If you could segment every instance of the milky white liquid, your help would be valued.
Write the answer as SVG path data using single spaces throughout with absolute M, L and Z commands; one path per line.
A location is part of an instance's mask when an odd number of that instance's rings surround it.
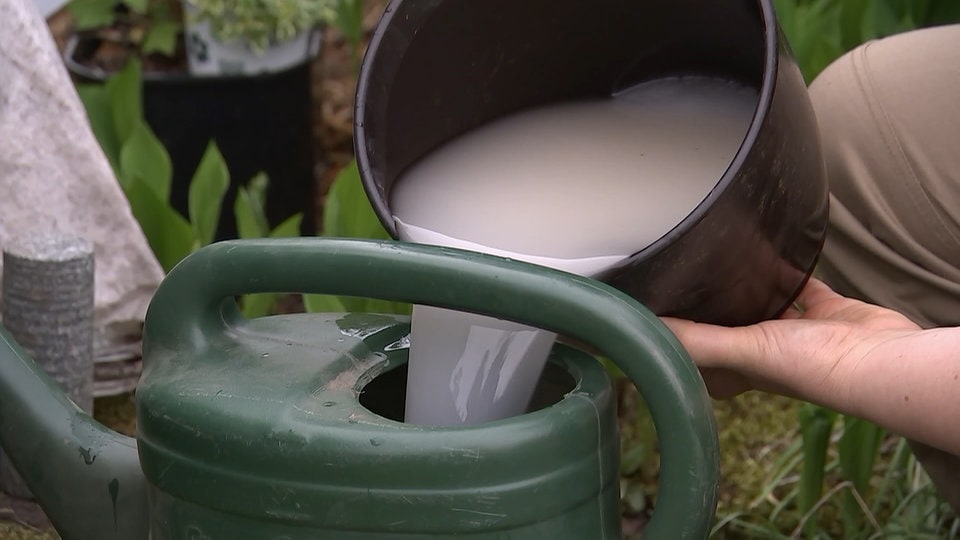
M 390 204 L 401 240 L 449 246 L 505 256 L 588 276 L 596 274 L 651 244 L 675 227 L 706 197 L 729 166 L 748 129 L 758 99 L 755 90 L 726 81 L 702 77 L 660 79 L 634 87 L 609 100 L 564 104 L 531 110 L 498 120 L 457 138 L 433 152 L 407 170 L 395 186 Z M 487 421 L 523 413 L 555 336 L 532 328 L 485 317 L 416 305 L 413 314 L 406 411 L 406 422 L 441 425 Z

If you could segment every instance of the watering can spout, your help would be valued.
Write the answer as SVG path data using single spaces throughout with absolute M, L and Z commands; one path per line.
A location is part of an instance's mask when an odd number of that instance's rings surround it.
M 0 443 L 61 536 L 66 539 L 147 539 L 148 521 L 146 487 L 139 465 L 136 442 L 101 425 L 75 405 L 17 344 L 4 329 L 0 328 Z

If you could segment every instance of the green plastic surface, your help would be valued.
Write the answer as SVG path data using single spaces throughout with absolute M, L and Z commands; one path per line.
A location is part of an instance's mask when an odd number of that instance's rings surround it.
M 575 398 L 529 415 L 469 428 L 430 428 L 392 423 L 363 410 L 353 399 L 360 375 L 389 365 L 388 345 L 399 341 L 407 329 L 383 322 L 381 331 L 352 328 L 343 320 L 296 316 L 248 321 L 239 316 L 233 298 L 240 294 L 263 292 L 303 292 L 361 296 L 422 303 L 492 315 L 548 329 L 592 345 L 612 359 L 640 389 L 655 419 L 662 456 L 657 505 L 647 531 L 647 538 L 702 538 L 707 534 L 716 504 L 719 453 L 712 411 L 700 375 L 677 341 L 654 315 L 627 296 L 599 282 L 506 259 L 445 248 L 376 241 L 301 239 L 231 241 L 209 246 L 183 261 L 164 281 L 148 312 L 145 333 L 146 371 L 140 393 L 141 456 L 148 478 L 162 491 L 211 508 L 323 528 L 353 529 L 365 522 L 381 533 L 451 535 L 496 530 L 502 539 L 506 530 L 553 515 L 604 488 L 604 473 L 548 474 L 580 468 L 597 449 L 597 428 L 563 412 L 580 406 Z M 452 448 L 466 454 L 507 456 L 487 461 L 443 463 Z M 591 516 L 595 537 L 610 537 L 600 527 L 600 509 Z M 277 484 L 274 500 L 262 492 L 271 481 Z M 229 407 L 212 406 L 215 399 L 229 400 Z M 363 344 L 348 339 L 360 334 L 367 338 Z M 264 500 L 277 508 L 264 511 Z
M 493 315 L 549 329 L 590 344 L 609 356 L 641 390 L 655 420 L 662 455 L 658 499 L 646 538 L 705 538 L 716 506 L 718 447 L 712 411 L 697 369 L 658 319 L 630 298 L 598 282 L 513 261 L 450 249 L 359 240 L 294 239 L 225 242 L 204 248 L 179 264 L 163 283 L 149 309 L 145 330 L 145 372 L 138 391 L 139 453 L 149 487 L 142 480 L 132 440 L 108 431 L 75 408 L 4 333 L 0 345 L 0 440 L 65 538 L 147 538 L 202 538 L 435 538 L 461 535 L 473 538 L 613 538 L 619 536 L 616 424 L 610 383 L 595 360 L 574 349 L 557 346 L 551 359 L 578 384 L 561 400 L 537 411 L 489 424 L 442 428 L 401 424 L 370 412 L 356 400 L 369 382 L 404 366 L 407 320 L 379 315 L 339 314 L 291 315 L 246 321 L 236 310 L 234 295 L 258 292 L 316 292 L 412 301 Z
M 126 540 L 147 538 L 148 522 L 147 488 L 138 463 L 136 442 L 99 424 L 70 401 L 57 386 L 0 327 L 0 443 L 64 540 Z

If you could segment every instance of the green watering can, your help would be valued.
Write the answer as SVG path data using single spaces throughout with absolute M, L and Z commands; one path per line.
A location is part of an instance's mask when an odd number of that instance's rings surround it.
M 371 314 L 297 314 L 245 320 L 236 309 L 235 295 L 265 292 L 302 292 L 373 297 L 454 308 L 527 323 L 588 343 L 612 359 L 640 389 L 654 418 L 662 457 L 657 504 L 644 536 L 655 539 L 704 538 L 708 533 L 716 506 L 719 454 L 713 415 L 701 377 L 677 341 L 648 310 L 621 293 L 597 281 L 490 256 L 448 249 L 387 242 L 316 239 L 228 241 L 204 248 L 179 264 L 162 283 L 148 311 L 144 331 L 144 370 L 137 394 L 138 434 L 136 441 L 107 429 L 76 408 L 3 331 L 0 335 L 0 442 L 63 537 L 87 540 L 130 539 L 430 539 L 463 536 L 473 539 L 621 538 L 618 477 L 619 457 L 614 391 L 604 370 L 594 358 L 572 347 L 556 345 L 529 413 L 489 423 L 451 427 L 411 425 L 401 421 L 409 323 L 406 317 Z

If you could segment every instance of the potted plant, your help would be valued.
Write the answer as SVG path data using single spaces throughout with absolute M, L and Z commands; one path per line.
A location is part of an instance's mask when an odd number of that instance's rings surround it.
M 320 26 L 335 20 L 338 0 L 184 0 L 186 15 L 186 44 L 191 74 L 198 75 L 249 74 L 279 71 L 315 55 L 318 47 Z
M 76 34 L 67 45 L 67 57 L 80 55 L 91 60 L 85 65 L 93 72 L 115 72 L 122 68 L 131 57 L 143 58 L 149 69 L 160 71 L 175 70 L 178 63 L 183 64 L 182 27 L 182 14 L 180 0 L 72 0 L 67 6 L 73 18 Z
M 303 212 L 302 234 L 315 232 L 314 207 L 315 192 L 313 132 L 312 128 L 311 61 L 317 51 L 316 33 L 311 30 L 331 16 L 328 10 L 313 10 L 317 5 L 334 6 L 334 0 L 197 1 L 189 5 L 179 0 L 73 0 L 69 5 L 78 30 L 65 49 L 65 62 L 77 81 L 105 83 L 132 58 L 140 58 L 143 68 L 143 110 L 146 121 L 170 155 L 173 171 L 170 201 L 180 213 L 188 212 L 188 186 L 211 140 L 217 144 L 235 180 L 242 182 L 264 171 L 271 179 L 266 215 L 273 227 L 294 213 Z M 215 75 L 197 76 L 188 68 L 187 51 L 190 37 L 197 35 L 195 23 L 206 26 L 235 46 L 240 45 L 252 56 L 265 57 L 267 49 L 289 35 L 315 36 L 311 44 L 283 65 L 267 69 L 226 69 Z M 224 215 L 217 230 L 217 239 L 237 236 L 236 223 Z M 237 192 L 238 184 L 232 181 L 225 198 L 231 202 Z M 218 4 L 232 7 L 221 10 Z M 216 46 L 211 38 L 207 46 Z M 301 5 L 311 8 L 302 12 Z

